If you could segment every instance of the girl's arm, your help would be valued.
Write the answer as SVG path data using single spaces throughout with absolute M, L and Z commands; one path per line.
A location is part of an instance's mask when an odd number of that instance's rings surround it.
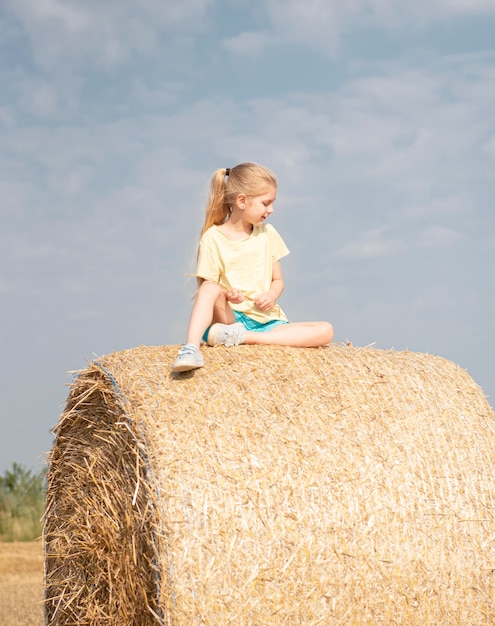
M 269 290 L 263 294 L 260 294 L 256 300 L 255 303 L 262 311 L 269 311 L 274 307 L 277 300 L 284 290 L 284 284 L 281 265 L 280 261 L 278 261 L 273 264 L 272 278 L 272 282 Z

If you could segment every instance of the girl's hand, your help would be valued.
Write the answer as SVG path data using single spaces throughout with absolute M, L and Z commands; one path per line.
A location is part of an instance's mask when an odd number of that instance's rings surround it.
M 242 303 L 244 301 L 244 297 L 242 293 L 237 289 L 236 288 L 232 288 L 226 292 L 226 297 L 228 301 L 233 303 L 236 304 Z
M 272 309 L 275 305 L 276 301 L 272 293 L 268 291 L 266 293 L 259 295 L 255 301 L 255 305 L 263 311 L 268 311 Z

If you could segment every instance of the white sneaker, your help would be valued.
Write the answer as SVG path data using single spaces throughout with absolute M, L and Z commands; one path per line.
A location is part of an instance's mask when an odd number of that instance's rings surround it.
M 224 345 L 228 347 L 235 346 L 243 343 L 245 335 L 245 328 L 242 323 L 226 324 L 217 323 L 212 325 L 208 333 L 207 342 L 209 346 L 220 345 Z
M 172 366 L 172 372 L 183 372 L 202 367 L 204 364 L 204 360 L 199 348 L 193 344 L 185 344 L 180 349 L 177 357 Z

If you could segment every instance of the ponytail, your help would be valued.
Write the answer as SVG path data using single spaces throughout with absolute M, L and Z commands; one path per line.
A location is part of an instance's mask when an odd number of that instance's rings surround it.
M 202 236 L 212 225 L 219 225 L 225 222 L 229 214 L 230 210 L 229 206 L 226 201 L 226 187 L 225 180 L 227 169 L 223 168 L 215 171 L 212 177 L 210 185 L 210 193 L 207 205 L 205 220 L 201 233 Z

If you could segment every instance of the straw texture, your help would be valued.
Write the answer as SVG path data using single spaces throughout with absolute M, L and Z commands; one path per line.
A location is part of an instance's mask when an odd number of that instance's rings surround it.
M 49 470 L 45 531 L 46 620 L 49 625 L 287 625 L 348 624 L 469 625 L 495 624 L 495 417 L 482 392 L 466 372 L 453 363 L 432 355 L 334 345 L 320 349 L 250 346 L 206 348 L 204 369 L 179 375 L 169 373 L 178 346 L 142 347 L 109 355 L 89 365 L 72 383 L 65 410 L 56 429 Z

